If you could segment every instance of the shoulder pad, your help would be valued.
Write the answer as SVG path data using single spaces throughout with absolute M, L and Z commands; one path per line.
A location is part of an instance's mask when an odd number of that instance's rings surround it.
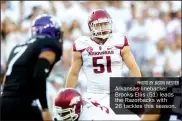
M 54 51 L 56 54 L 56 60 L 57 62 L 60 58 L 61 55 L 62 57 L 62 47 L 60 43 L 58 43 L 60 42 L 54 39 L 46 38 L 37 38 L 35 44 L 36 48 L 35 46 L 36 50 L 34 51 L 42 52 L 42 51 L 47 49 L 50 50 Z
M 122 47 L 127 46 L 129 46 L 128 40 L 126 36 L 122 33 L 123 34 L 118 33 L 114 33 L 116 34 L 113 34 L 113 37 L 112 35 L 115 45 Z
M 54 50 L 55 49 L 56 50 L 60 50 L 61 48 L 60 44 L 57 40 L 48 38 L 38 38 L 37 40 L 41 47 L 42 45 L 42 48 L 45 48 L 49 47 Z
M 81 51 L 86 48 L 87 45 L 90 45 L 88 43 L 90 39 L 90 38 L 86 36 L 83 36 L 75 40 L 75 42 L 73 44 L 73 51 Z

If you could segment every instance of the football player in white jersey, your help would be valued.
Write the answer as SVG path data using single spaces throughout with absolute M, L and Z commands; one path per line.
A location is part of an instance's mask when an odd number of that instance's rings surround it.
M 92 12 L 89 18 L 88 25 L 91 32 L 91 36 L 83 36 L 74 41 L 73 48 L 73 52 L 72 63 L 66 82 L 66 88 L 75 88 L 78 81 L 78 75 L 81 68 L 82 70 L 87 82 L 86 94 L 86 98 L 92 98 L 92 100 L 95 100 L 106 106 L 110 106 L 109 99 L 110 87 L 109 83 L 110 77 L 121 77 L 122 71 L 123 62 L 126 64 L 130 71 L 130 76 L 135 77 L 141 77 L 141 74 L 138 65 L 137 65 L 133 56 L 130 50 L 128 42 L 127 37 L 119 33 L 112 33 L 112 21 L 110 15 L 104 10 L 100 9 Z
M 103 106 L 97 102 L 92 101 L 88 100 L 83 100 L 82 97 L 78 91 L 74 89 L 62 89 L 57 95 L 54 102 L 54 115 L 55 113 L 54 120 L 57 121 L 82 121 L 87 120 L 91 121 L 100 120 L 116 120 L 117 118 L 117 116 L 109 107 Z M 122 119 L 119 120 L 139 120 L 138 117 L 133 117 L 129 115 L 124 115 Z

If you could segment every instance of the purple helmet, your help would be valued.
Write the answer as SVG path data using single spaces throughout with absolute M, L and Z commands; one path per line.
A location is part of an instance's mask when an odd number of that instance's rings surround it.
M 53 17 L 45 14 L 41 15 L 40 15 L 34 19 L 36 20 L 33 21 L 32 28 L 32 36 L 44 36 L 54 39 L 62 40 L 63 35 L 63 31 L 61 29 L 63 28 L 59 27 L 62 25 Z

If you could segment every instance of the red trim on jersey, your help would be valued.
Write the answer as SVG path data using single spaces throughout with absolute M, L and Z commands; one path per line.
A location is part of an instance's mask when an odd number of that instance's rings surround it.
M 126 36 L 124 38 L 124 45 L 122 46 L 116 46 L 118 45 L 114 46 L 119 49 L 123 49 L 124 46 L 129 46 L 128 40 Z
M 120 55 L 122 56 L 121 52 L 121 48 L 122 50 L 124 46 L 115 46 L 116 48 L 120 50 Z
M 114 46 L 118 49 L 120 49 L 120 50 L 124 48 L 124 46 L 129 46 L 128 40 L 126 36 L 124 38 L 124 45 L 122 46 L 118 46 L 120 45 L 116 46 L 118 45 Z M 121 50 L 120 52 L 121 57 L 122 55 Z
M 76 44 L 74 42 L 73 47 L 73 51 L 78 51 L 82 53 L 86 48 L 80 50 L 76 50 Z
M 118 49 L 122 49 L 124 47 L 120 46 L 114 46 Z
M 124 38 L 124 46 L 129 46 L 128 40 L 126 36 Z
M 86 48 L 79 50 L 79 52 L 83 53 L 81 52 L 85 51 Z
M 124 45 L 122 46 L 116 46 L 118 45 L 114 46 L 118 49 L 123 49 L 125 45 L 126 46 L 129 46 L 128 40 L 126 36 L 124 38 Z
M 107 39 L 103 39 L 104 43 L 103 41 L 103 46 L 105 44 L 108 39 L 107 37 Z
M 74 42 L 73 44 L 73 51 L 77 51 L 76 48 L 76 46 Z

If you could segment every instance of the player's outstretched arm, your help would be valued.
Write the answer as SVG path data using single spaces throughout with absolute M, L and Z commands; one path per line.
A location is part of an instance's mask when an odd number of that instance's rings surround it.
M 50 68 L 54 62 L 56 57 L 56 54 L 52 51 L 43 51 L 39 56 L 39 60 L 38 60 L 36 65 L 35 68 L 34 73 L 34 77 L 33 77 L 36 82 L 37 86 L 38 84 L 39 89 L 37 91 L 39 92 L 37 92 L 40 103 L 42 107 L 43 113 L 42 111 L 42 116 L 44 120 L 52 120 L 51 115 L 49 112 L 48 107 L 46 93 L 46 79 L 48 76 L 51 69 Z
M 79 73 L 82 66 L 82 62 L 81 53 L 76 51 L 77 52 L 73 52 L 72 63 L 71 67 L 66 80 L 66 84 L 65 88 L 75 88 L 76 84 L 77 84 L 78 76 Z
M 137 65 L 133 55 L 131 51 L 130 50 L 129 46 L 124 46 L 124 47 L 121 51 L 123 60 L 128 68 L 129 68 L 130 72 L 130 76 L 133 77 L 141 77 L 141 73 L 139 68 L 138 65 Z

